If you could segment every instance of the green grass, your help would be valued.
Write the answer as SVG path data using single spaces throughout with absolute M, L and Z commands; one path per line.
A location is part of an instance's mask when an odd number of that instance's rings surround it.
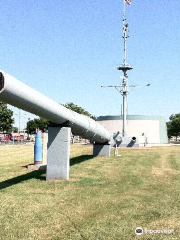
M 24 166 L 33 162 L 33 146 L 24 146 L 4 148 L 0 148 L 0 239 L 5 240 L 35 240 L 110 240 L 153 239 L 180 239 L 180 146 L 176 146 L 148 149 L 120 149 L 118 153 L 122 156 L 108 158 L 102 157 L 92 158 L 92 146 L 73 145 L 71 151 L 71 170 L 70 174 L 71 180 L 62 182 L 45 182 L 45 172 L 37 171 L 29 171 Z M 173 234 L 144 234 L 138 237 L 135 233 L 135 227 L 140 227 L 154 230 L 157 229 L 174 229 Z

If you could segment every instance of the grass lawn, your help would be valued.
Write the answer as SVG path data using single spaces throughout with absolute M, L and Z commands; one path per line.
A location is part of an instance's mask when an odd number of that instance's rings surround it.
M 176 146 L 147 149 L 122 149 L 118 151 L 121 156 L 108 158 L 99 157 L 95 158 L 92 157 L 92 146 L 73 145 L 71 151 L 71 169 L 70 174 L 71 180 L 62 182 L 45 182 L 45 172 L 37 171 L 29 171 L 24 166 L 33 162 L 33 146 L 24 146 L 4 148 L 0 148 L 0 239 L 5 240 L 74 240 L 121 240 L 144 239 L 173 239 L 180 240 L 180 146 Z M 136 227 L 140 227 L 155 230 L 163 229 L 174 230 L 172 234 L 154 233 L 155 234 L 143 233 L 140 237 L 135 234 Z

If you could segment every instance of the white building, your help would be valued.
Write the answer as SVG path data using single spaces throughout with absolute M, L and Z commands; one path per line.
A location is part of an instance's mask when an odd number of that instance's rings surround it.
M 167 132 L 166 121 L 164 117 L 163 116 L 139 115 L 128 115 L 127 118 L 127 136 L 131 136 L 132 137 L 134 136 L 139 138 L 139 141 L 141 139 L 143 134 L 147 137 L 147 140 L 148 144 L 167 144 L 168 142 Z M 117 132 L 118 131 L 122 132 L 122 130 L 123 116 L 101 116 L 97 118 L 98 122 L 110 131 L 112 134 Z

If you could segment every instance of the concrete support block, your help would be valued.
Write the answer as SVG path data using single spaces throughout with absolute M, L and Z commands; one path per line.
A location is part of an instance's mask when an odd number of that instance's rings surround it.
M 69 127 L 64 127 L 54 126 L 48 128 L 48 143 L 47 164 L 46 181 L 61 180 L 68 180 L 69 178 L 69 168 L 70 148 L 70 138 L 71 128 Z
M 93 147 L 93 155 L 94 157 L 101 156 L 105 156 L 110 157 L 110 144 L 103 144 L 105 145 L 101 144 L 94 144 Z
M 29 164 L 28 166 L 27 164 L 27 169 L 30 170 L 34 170 L 45 171 L 46 169 L 46 165 L 36 164 Z

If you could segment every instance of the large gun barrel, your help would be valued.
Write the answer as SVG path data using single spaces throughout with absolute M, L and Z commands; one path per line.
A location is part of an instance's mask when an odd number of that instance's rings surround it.
M 75 112 L 71 110 L 66 108 L 53 100 L 42 94 L 25 84 L 16 79 L 8 74 L 1 70 L 0 71 L 0 100 L 1 100 L 9 104 L 22 109 L 31 113 L 35 114 L 52 122 L 58 124 L 62 124 L 69 121 L 71 127 L 74 134 L 90 140 L 90 141 L 98 143 L 104 143 L 110 141 L 110 134 L 108 130 L 98 123 L 92 119 L 84 115 Z

